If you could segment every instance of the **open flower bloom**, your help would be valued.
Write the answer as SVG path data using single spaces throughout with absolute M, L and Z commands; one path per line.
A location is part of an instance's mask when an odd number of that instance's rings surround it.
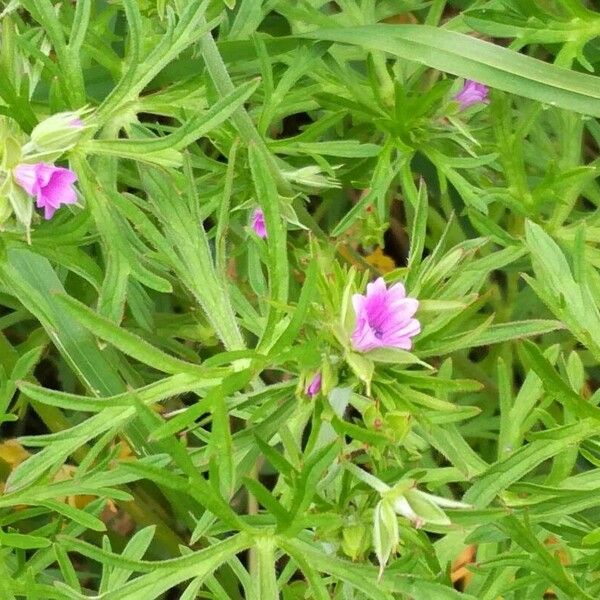
M 44 217 L 49 220 L 62 204 L 74 204 L 77 200 L 76 193 L 72 185 L 77 179 L 76 174 L 68 168 L 64 168 L 45 163 L 38 163 L 34 164 L 21 164 L 16 167 L 13 172 L 16 181 L 29 195 L 37 197 L 37 208 L 44 208 Z
M 321 372 L 317 372 L 312 379 L 306 388 L 305 392 L 308 397 L 312 398 L 320 392 L 322 383 L 322 377 Z
M 471 80 L 467 80 L 458 94 L 453 98 L 459 103 L 462 111 L 474 104 L 486 102 L 487 100 L 489 90 L 488 87 L 483 84 Z
M 352 335 L 352 343 L 354 348 L 361 352 L 367 352 L 374 349 L 384 347 L 393 347 L 406 350 L 410 350 L 412 346 L 412 337 L 421 332 L 420 322 L 413 317 L 420 303 L 415 299 L 406 297 L 405 288 L 401 283 L 396 283 L 388 289 L 382 277 L 373 282 L 367 285 L 366 295 L 354 294 L 352 301 L 356 317 L 356 325 Z
M 264 213 L 261 208 L 256 208 L 252 216 L 251 220 L 251 224 L 252 228 L 256 234 L 263 239 L 267 237 L 267 233 L 264 215 Z

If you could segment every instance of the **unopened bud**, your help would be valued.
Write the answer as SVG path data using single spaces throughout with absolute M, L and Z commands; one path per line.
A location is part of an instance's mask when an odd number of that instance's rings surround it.
M 31 147 L 26 149 L 33 153 L 56 152 L 65 152 L 74 146 L 79 140 L 85 128 L 79 111 L 57 113 L 41 121 L 33 130 L 31 134 Z

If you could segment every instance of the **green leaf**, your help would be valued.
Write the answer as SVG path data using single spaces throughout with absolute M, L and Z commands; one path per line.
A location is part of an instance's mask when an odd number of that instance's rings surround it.
M 348 351 L 345 357 L 348 364 L 352 370 L 353 370 L 357 377 L 367 385 L 367 389 L 369 389 L 374 372 L 374 362 L 370 359 L 369 354 L 361 354 Z
M 304 516 L 304 512 L 308 507 L 313 499 L 318 481 L 322 475 L 323 471 L 329 468 L 339 452 L 339 443 L 335 441 L 317 451 L 307 460 L 304 468 L 300 474 L 296 482 L 295 491 L 290 510 L 293 520 L 289 527 L 284 532 L 294 532 L 298 525 L 299 519 Z
M 375 567 L 361 565 L 341 559 L 332 554 L 327 554 L 313 544 L 297 539 L 284 538 L 279 540 L 279 545 L 291 554 L 304 556 L 305 560 L 317 570 L 328 574 L 345 582 L 359 590 L 370 600 L 392 600 L 394 597 L 392 593 L 405 588 L 399 581 L 396 588 L 392 585 L 387 584 L 389 573 L 379 582 Z
M 99 398 L 84 396 L 49 389 L 20 380 L 18 387 L 24 394 L 37 402 L 70 410 L 80 411 L 99 412 L 111 407 L 129 407 L 131 403 L 132 392 L 125 392 L 121 394 Z M 199 388 L 199 383 L 196 375 L 186 374 L 180 374 L 165 378 L 135 390 L 137 397 L 146 404 L 151 405 L 173 395 L 186 393 Z
M 146 364 L 168 373 L 186 373 L 196 375 L 201 379 L 205 377 L 210 378 L 210 372 L 198 365 L 191 364 L 166 354 L 155 348 L 145 341 L 137 336 L 116 325 L 111 321 L 99 315 L 73 298 L 65 295 L 56 296 L 57 303 L 63 307 L 65 311 L 73 317 L 91 332 L 100 338 L 110 343 L 123 352 Z
M 7 251 L 7 260 L 0 263 L 0 278 L 10 282 L 11 289 L 23 304 L 34 314 L 46 328 L 51 339 L 64 354 L 67 361 L 87 387 L 99 395 L 124 391 L 125 387 L 119 377 L 109 366 L 105 357 L 98 348 L 92 336 L 70 318 L 55 304 L 54 295 L 63 291 L 62 285 L 48 261 L 28 250 L 12 248 Z
M 135 533 L 128 542 L 121 555 L 128 559 L 138 560 L 142 558 L 150 546 L 155 534 L 156 526 L 148 526 Z M 131 569 L 121 569 L 115 568 L 110 572 L 107 582 L 107 590 L 118 590 L 120 586 L 125 584 L 134 571 Z
M 478 508 L 483 508 L 489 505 L 495 497 L 544 461 L 556 455 L 575 444 L 579 443 L 594 431 L 600 431 L 598 425 L 589 420 L 583 420 L 576 425 L 569 425 L 556 429 L 554 439 L 534 441 L 513 452 L 510 456 L 493 464 L 476 482 L 466 493 L 463 498 L 464 502 L 474 505 Z
M 9 547 L 27 550 L 47 547 L 51 545 L 51 541 L 45 538 L 33 535 L 20 534 L 16 533 L 7 533 L 1 530 L 0 531 L 0 546 L 4 546 Z
M 383 347 L 381 348 L 377 348 L 364 354 L 364 357 L 375 362 L 402 365 L 418 364 L 432 370 L 434 368 L 422 361 L 415 355 L 407 351 L 391 347 Z
M 271 305 L 263 337 L 259 343 L 259 348 L 263 348 L 272 333 L 275 324 L 281 313 L 281 306 L 287 304 L 289 284 L 289 270 L 286 243 L 287 234 L 285 224 L 281 215 L 279 195 L 268 166 L 261 151 L 255 146 L 251 145 L 248 150 L 251 173 L 256 193 L 256 199 L 264 213 L 267 234 L 270 301 Z
M 199 552 L 193 553 L 179 559 L 182 562 L 176 565 L 167 561 L 156 564 L 152 572 L 139 576 L 108 595 L 106 599 L 115 600 L 127 600 L 133 597 L 150 596 L 159 594 L 193 577 L 204 578 L 218 569 L 222 564 L 231 559 L 237 554 L 247 549 L 251 544 L 247 537 L 239 534 Z
M 287 527 L 291 521 L 291 517 L 289 513 L 265 486 L 255 479 L 244 477 L 243 482 L 249 493 L 253 495 L 256 499 L 277 521 L 278 529 L 283 529 Z
M 304 324 L 309 311 L 311 301 L 312 301 L 316 292 L 318 280 L 318 262 L 314 259 L 308 267 L 305 278 L 296 307 L 291 319 L 283 333 L 278 337 L 269 351 L 270 356 L 276 356 L 283 351 L 296 340 L 300 331 Z
M 290 477 L 295 471 L 293 465 L 289 462 L 278 452 L 271 446 L 262 440 L 259 436 L 255 436 L 255 440 L 262 453 L 269 462 L 276 468 L 279 473 L 285 477 Z
M 94 531 L 106 531 L 106 526 L 100 519 L 89 513 L 73 507 L 66 503 L 62 503 L 53 501 L 46 501 L 39 504 L 55 512 L 63 515 L 74 522 Z
M 559 246 L 540 226 L 531 222 L 526 222 L 526 240 L 532 256 L 532 262 L 536 279 L 525 275 L 525 279 L 543 301 L 557 317 L 561 319 L 577 339 L 589 349 L 596 358 L 600 358 L 600 337 L 597 333 L 600 329 L 600 311 L 590 290 L 585 275 L 585 268 L 580 271 L 580 281 L 575 281 L 569 264 Z
M 383 205 L 385 201 L 386 195 L 399 166 L 398 161 L 392 159 L 393 147 L 392 143 L 387 143 L 378 156 L 369 187 L 368 193 L 364 194 L 359 200 L 343 217 L 333 230 L 331 235 L 335 237 L 341 235 L 359 219 L 364 216 L 365 209 L 370 203 L 377 203 L 379 213 L 383 212 Z
M 570 410 L 582 417 L 588 417 L 600 422 L 600 409 L 586 401 L 569 386 L 555 370 L 536 345 L 530 342 L 523 342 L 523 350 L 528 361 L 535 372 L 536 372 L 548 394 L 553 396 L 562 403 Z
M 483 346 L 518 340 L 529 337 L 533 337 L 559 330 L 564 329 L 564 325 L 561 321 L 537 319 L 537 320 L 519 321 L 515 322 L 495 324 L 483 330 L 478 331 L 477 334 L 467 338 L 470 332 L 465 332 L 449 338 L 444 338 L 440 343 L 455 351 L 462 348 L 467 348 Z
M 202 225 L 192 213 L 189 207 L 198 204 L 197 191 L 193 185 L 190 162 L 186 159 L 187 181 L 183 189 L 190 205 L 186 206 L 181 201 L 182 190 L 176 185 L 172 174 L 166 177 L 164 173 L 155 169 L 140 167 L 143 184 L 150 199 L 164 228 L 167 240 L 176 251 L 168 257 L 174 262 L 171 266 L 202 308 L 207 318 L 229 351 L 243 349 L 245 345 L 237 324 L 226 285 L 222 278 L 217 275 L 207 235 Z
M 600 117 L 600 93 L 596 77 L 574 72 L 488 42 L 457 32 L 425 25 L 378 25 L 317 30 L 301 35 L 312 39 L 329 40 L 387 52 L 405 60 L 411 60 L 444 72 L 480 82 L 492 87 L 558 107 L 593 116 Z
M 253 80 L 243 84 L 209 108 L 206 112 L 196 115 L 186 122 L 173 133 L 158 139 L 91 140 L 81 147 L 86 153 L 121 157 L 133 159 L 165 166 L 178 166 L 182 165 L 182 159 L 178 151 L 182 150 L 210 132 L 228 119 L 257 89 L 259 81 Z

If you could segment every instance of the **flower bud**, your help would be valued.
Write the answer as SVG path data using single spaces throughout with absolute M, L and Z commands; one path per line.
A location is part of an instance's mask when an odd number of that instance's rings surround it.
M 79 140 L 85 129 L 85 125 L 81 120 L 81 113 L 79 111 L 57 113 L 41 121 L 33 130 L 31 134 L 31 145 L 34 148 L 26 148 L 30 153 L 47 152 L 65 152 L 74 146 Z
M 338 379 L 337 372 L 333 365 L 331 361 L 332 357 L 328 357 L 323 360 L 321 373 L 322 375 L 321 390 L 324 396 L 326 396 L 336 387 L 338 383 Z
M 324 173 L 319 165 L 310 165 L 301 168 L 282 172 L 283 176 L 289 181 L 305 187 L 316 189 L 337 188 L 341 187 L 340 183 L 332 174 L 333 168 L 330 173 Z
M 317 371 L 310 380 L 308 384 L 305 389 L 305 393 L 308 397 L 312 399 L 320 393 L 322 386 L 322 377 L 321 372 Z

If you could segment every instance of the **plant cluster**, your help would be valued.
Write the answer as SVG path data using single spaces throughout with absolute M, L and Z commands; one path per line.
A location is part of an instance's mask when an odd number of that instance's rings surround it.
M 600 220 L 599 215 L 600 15 L 593 0 L 6 0 L 0 19 L 0 600 L 196 600 L 453 600 L 597 599 L 600 595 Z

